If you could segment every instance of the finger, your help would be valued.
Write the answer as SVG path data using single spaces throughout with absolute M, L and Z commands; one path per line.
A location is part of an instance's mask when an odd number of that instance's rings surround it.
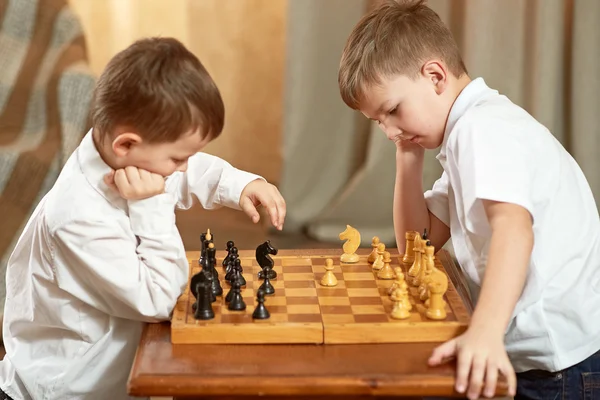
M 468 391 L 467 397 L 472 400 L 477 399 L 480 397 L 484 379 L 484 375 L 486 370 L 487 361 L 486 358 L 480 357 L 475 357 L 472 361 L 471 365 L 469 386 Z
M 138 184 L 141 180 L 140 175 L 138 168 L 131 166 L 129 166 L 125 168 L 125 173 L 128 181 L 130 185 L 134 186 Z
M 488 362 L 487 369 L 485 375 L 485 379 L 484 396 L 489 397 L 493 397 L 495 393 L 497 380 L 498 376 L 498 369 L 495 363 Z
M 456 352 L 456 340 L 450 340 L 435 348 L 431 356 L 428 361 L 430 365 L 438 365 L 454 356 Z
M 260 216 L 256 208 L 253 203 L 248 197 L 244 197 L 240 202 L 240 206 L 243 211 L 249 216 L 254 223 L 256 223 L 260 220 Z
M 507 381 L 509 396 L 515 396 L 516 394 L 517 382 L 516 375 L 512 366 L 508 359 L 501 364 L 499 370 L 503 374 Z
M 126 176 L 124 169 L 120 169 L 115 171 L 114 178 L 114 183 L 119 192 L 123 195 L 125 191 L 129 190 L 129 183 Z
M 114 187 L 114 178 L 115 172 L 116 171 L 112 170 L 104 176 L 104 183 L 111 187 Z
M 137 169 L 140 179 L 143 182 L 152 182 L 153 178 L 152 177 L 152 173 L 149 172 L 149 171 L 142 169 Z
M 277 228 L 282 231 L 286 215 L 287 210 L 286 209 L 286 205 L 285 201 L 281 195 L 278 195 L 276 202 L 277 207 L 278 211 L 278 218 L 279 216 Z
M 467 387 L 468 380 L 471 369 L 473 358 L 471 353 L 462 352 L 458 355 L 457 366 L 456 389 L 459 393 L 464 393 Z

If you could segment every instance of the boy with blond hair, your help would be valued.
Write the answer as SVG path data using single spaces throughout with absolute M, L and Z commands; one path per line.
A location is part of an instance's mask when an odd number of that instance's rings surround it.
M 144 323 L 169 320 L 176 301 L 188 282 L 188 264 L 182 242 L 175 223 L 175 208 L 190 208 L 195 196 L 204 208 L 229 207 L 243 210 L 255 223 L 260 218 L 256 206 L 265 206 L 274 226 L 281 230 L 286 214 L 285 203 L 278 190 L 259 176 L 236 169 L 223 160 L 199 151 L 222 132 L 224 121 L 224 106 L 218 89 L 201 62 L 178 41 L 170 38 L 151 38 L 138 41 L 112 58 L 98 81 L 93 100 L 92 127 L 65 166 L 52 190 L 42 199 L 25 228 L 9 261 L 3 336 L 7 354 L 0 364 L 0 399 L 127 399 L 126 382 Z
M 466 275 L 475 285 L 476 305 L 469 328 L 464 334 L 437 347 L 428 361 L 436 366 L 448 358 L 457 357 L 456 390 L 472 399 L 494 394 L 499 373 L 507 378 L 510 392 L 518 399 L 592 398 L 600 395 L 600 227 L 598 212 L 591 190 L 579 166 L 547 129 L 521 108 L 486 85 L 482 78 L 470 79 L 451 34 L 437 15 L 421 1 L 390 1 L 364 16 L 351 33 L 342 55 L 339 74 L 341 96 L 347 105 L 375 121 L 396 146 L 396 177 L 393 207 L 394 225 L 399 250 L 403 251 L 405 231 L 427 231 L 432 244 L 440 249 L 451 237 L 457 258 Z M 443 173 L 430 190 L 424 192 L 422 186 L 424 149 L 438 149 Z

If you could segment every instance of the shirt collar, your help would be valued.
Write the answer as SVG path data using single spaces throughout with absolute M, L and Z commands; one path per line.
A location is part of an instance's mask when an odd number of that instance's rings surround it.
M 450 111 L 446 125 L 443 141 L 441 147 L 440 152 L 436 158 L 439 160 L 446 160 L 446 150 L 448 138 L 458 120 L 465 114 L 467 110 L 474 106 L 477 102 L 485 96 L 491 93 L 497 94 L 498 92 L 489 88 L 483 78 L 476 78 L 470 82 L 461 92 L 456 99 Z
M 92 130 L 91 128 L 82 140 L 77 152 L 77 158 L 82 172 L 91 186 L 101 195 L 114 206 L 123 210 L 127 210 L 127 202 L 112 188 L 107 185 L 104 181 L 104 176 L 110 172 L 111 168 L 104 162 L 99 153 L 93 139 Z

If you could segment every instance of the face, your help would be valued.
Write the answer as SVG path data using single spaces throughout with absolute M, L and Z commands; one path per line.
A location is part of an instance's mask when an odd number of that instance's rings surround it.
M 127 166 L 134 166 L 160 175 L 166 177 L 171 175 L 177 171 L 186 171 L 189 157 L 190 157 L 203 149 L 210 140 L 202 137 L 199 130 L 183 134 L 176 142 L 152 143 L 144 142 L 137 134 L 128 132 L 118 133 L 111 144 L 117 168 L 121 168 Z
M 443 140 L 445 126 L 451 103 L 447 102 L 445 77 L 436 70 L 437 66 L 429 69 L 424 67 L 418 77 L 412 79 L 404 75 L 398 75 L 390 78 L 382 79 L 381 84 L 369 86 L 365 93 L 364 100 L 360 106 L 360 110 L 366 117 L 376 121 L 389 140 L 396 142 L 401 141 L 409 141 L 427 149 L 434 149 L 440 146 Z

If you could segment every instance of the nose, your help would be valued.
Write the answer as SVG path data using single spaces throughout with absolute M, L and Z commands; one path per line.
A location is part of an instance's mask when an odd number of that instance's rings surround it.
M 381 130 L 383 131 L 388 139 L 393 140 L 397 137 L 396 136 L 400 135 L 402 132 L 400 129 L 396 128 L 391 125 L 384 123 L 386 122 L 381 122 L 379 125 Z

